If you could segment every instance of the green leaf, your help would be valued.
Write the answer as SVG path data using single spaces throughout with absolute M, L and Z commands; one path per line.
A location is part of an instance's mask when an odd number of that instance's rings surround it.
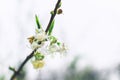
M 51 35 L 52 31 L 54 26 L 55 20 L 53 20 L 48 31 L 48 35 Z
M 39 20 L 37 15 L 35 15 L 36 23 L 39 30 L 41 27 Z
M 60 8 L 62 4 L 62 2 L 60 2 L 58 6 L 58 8 Z
M 9 65 L 9 70 L 13 71 L 14 72 L 15 72 L 15 68 L 14 68 L 10 66 Z

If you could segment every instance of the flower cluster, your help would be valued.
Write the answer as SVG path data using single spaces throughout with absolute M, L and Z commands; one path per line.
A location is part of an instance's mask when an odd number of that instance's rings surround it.
M 60 53 L 65 53 L 67 49 L 64 43 L 59 42 L 56 37 L 52 36 L 53 35 L 49 35 L 42 29 L 36 29 L 36 34 L 35 35 L 28 38 L 29 41 L 31 45 L 31 48 L 34 49 L 32 50 L 37 49 L 35 53 L 34 54 L 34 60 L 32 62 L 33 66 L 35 69 L 42 68 L 44 65 L 44 59 L 45 55 L 49 54 Z

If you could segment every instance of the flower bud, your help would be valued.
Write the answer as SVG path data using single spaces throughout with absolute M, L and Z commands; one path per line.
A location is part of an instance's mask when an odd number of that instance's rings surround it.
M 58 9 L 57 12 L 57 14 L 62 14 L 63 13 L 62 9 Z
M 50 14 L 53 15 L 54 13 L 54 11 L 51 11 Z
M 36 52 L 35 55 L 35 59 L 38 60 L 43 60 L 44 59 L 44 55 L 39 52 Z

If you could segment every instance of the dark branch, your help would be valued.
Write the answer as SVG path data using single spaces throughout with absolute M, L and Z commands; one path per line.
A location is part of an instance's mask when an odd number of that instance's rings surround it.
M 51 24 L 55 17 L 57 13 L 57 10 L 59 7 L 61 0 L 58 0 L 58 1 L 54 9 L 53 14 L 51 14 L 51 17 L 48 25 L 45 31 L 47 33 L 49 29 Z
M 20 72 L 24 66 L 28 61 L 28 60 L 32 58 L 34 54 L 34 52 L 36 52 L 37 49 L 36 48 L 33 52 L 32 50 L 32 53 L 28 56 L 26 58 L 23 63 L 22 63 L 17 71 L 15 71 L 10 80 L 14 80 L 16 77 Z

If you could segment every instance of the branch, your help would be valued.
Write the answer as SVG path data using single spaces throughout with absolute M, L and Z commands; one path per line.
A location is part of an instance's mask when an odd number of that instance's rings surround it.
M 17 71 L 14 71 L 13 75 L 12 75 L 10 80 L 15 80 L 16 76 L 20 74 L 20 72 L 28 61 L 34 56 L 34 51 L 35 53 L 37 49 L 36 49 L 32 51 L 30 55 L 29 54 L 20 66 Z M 59 5 L 61 1 L 62 0 L 58 0 L 58 1 L 54 9 L 54 14 L 51 14 L 51 17 L 45 32 L 47 33 L 49 29 L 51 24 L 55 17 L 57 12 L 58 7 L 59 9 Z
M 49 29 L 51 24 L 55 17 L 57 13 L 57 10 L 59 7 L 61 0 L 58 0 L 58 1 L 54 9 L 54 11 L 52 15 L 51 13 L 51 17 L 48 25 L 45 31 L 47 33 Z
M 17 71 L 15 71 L 10 80 L 14 80 L 15 78 L 20 72 L 24 66 L 28 61 L 28 60 L 32 58 L 34 54 L 34 51 L 35 53 L 37 49 L 33 50 L 29 56 L 27 56 L 23 63 L 22 63 Z

